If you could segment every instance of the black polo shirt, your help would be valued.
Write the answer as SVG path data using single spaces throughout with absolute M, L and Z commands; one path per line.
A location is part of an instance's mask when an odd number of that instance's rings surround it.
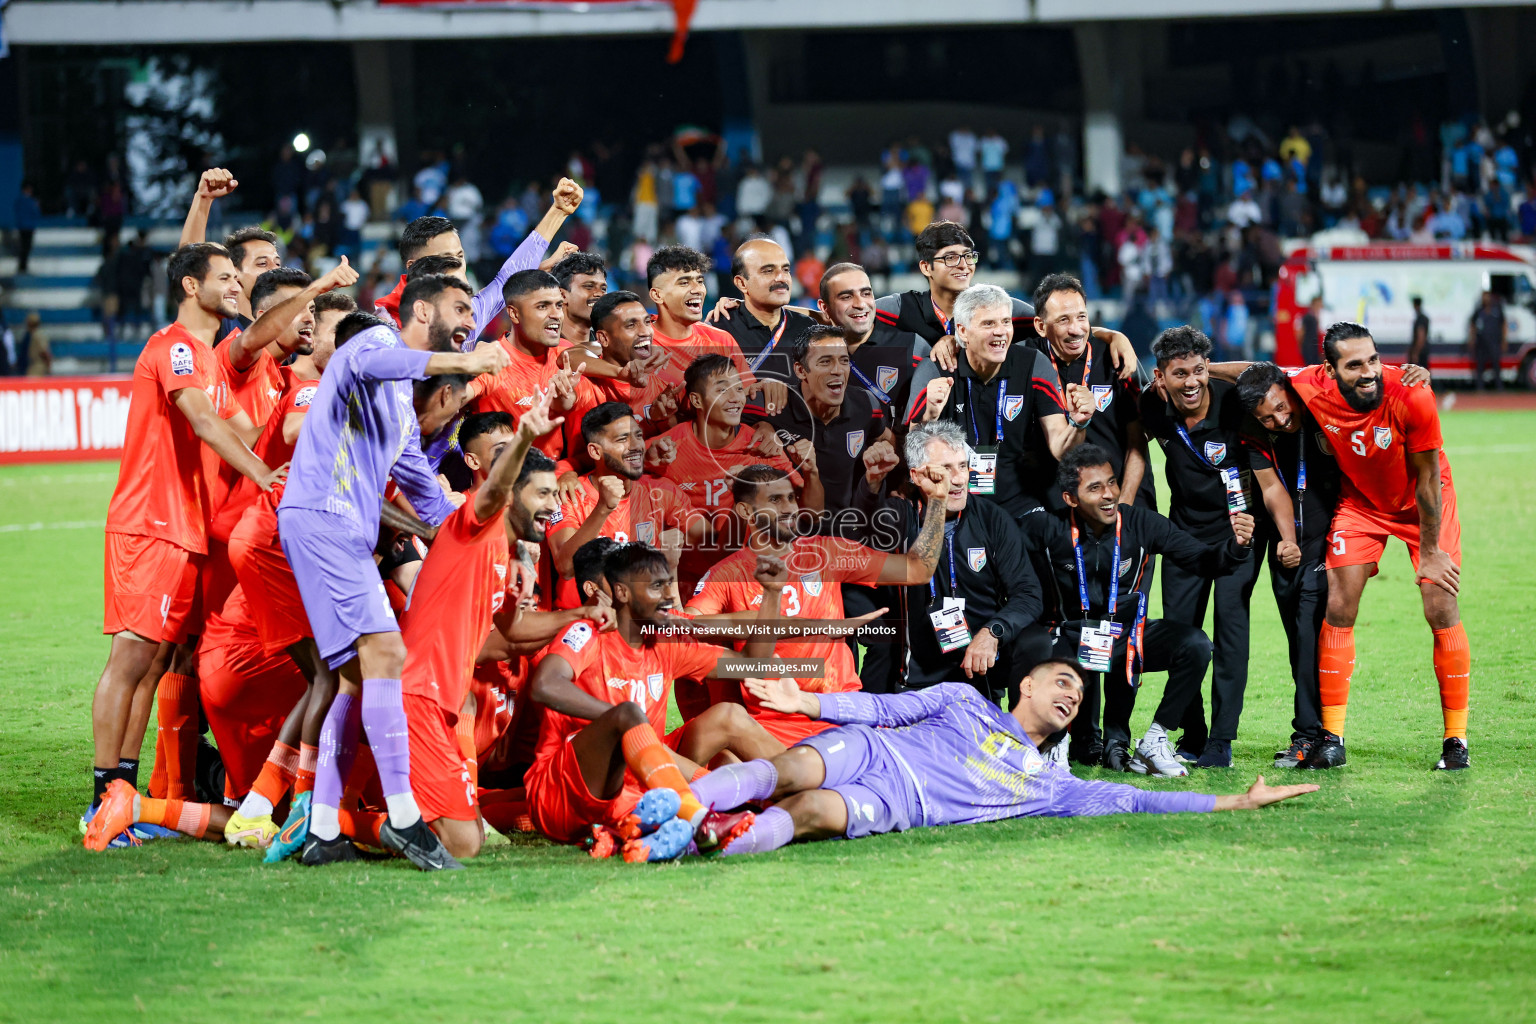
M 890 423 L 900 422 L 909 400 L 911 383 L 918 366 L 931 354 L 931 346 L 916 334 L 887 325 L 877 319 L 869 337 L 850 354 L 852 366 L 859 372 L 853 374 L 851 383 L 868 392 L 884 410 Z
M 876 300 L 876 316 L 878 320 L 899 330 L 914 333 L 931 344 L 952 331 L 941 319 L 930 291 L 925 289 L 908 291 L 885 296 Z M 1027 302 L 1015 298 L 1011 301 L 1016 340 L 1036 335 L 1033 327 L 1034 307 Z
M 1225 485 L 1220 469 L 1234 468 L 1240 472 L 1250 514 L 1257 503 L 1250 471 L 1241 446 L 1247 415 L 1232 384 L 1214 379 L 1209 381 L 1210 400 L 1206 418 L 1187 430 L 1188 444 L 1177 428 L 1185 422 L 1152 386 L 1142 392 L 1140 406 L 1142 427 L 1147 437 L 1158 441 L 1165 455 L 1165 469 L 1170 489 L 1170 520 L 1206 543 L 1216 543 L 1231 531 Z
M 1300 461 L 1304 449 L 1306 464 L 1306 485 L 1300 505 L 1301 527 L 1297 538 L 1306 562 L 1321 560 L 1325 555 L 1331 523 L 1341 489 L 1341 477 L 1328 435 L 1305 408 L 1296 402 L 1302 425 L 1296 433 L 1275 433 L 1266 430 L 1250 418 L 1244 440 L 1248 464 L 1251 470 L 1270 469 L 1275 471 L 1288 491 L 1294 506 L 1297 501 Z
M 812 415 L 798 384 L 791 388 L 786 408 L 768 420 L 774 427 L 781 442 L 787 447 L 800 439 L 810 439 L 815 451 L 818 470 L 825 494 L 825 508 L 830 512 L 849 507 L 852 481 L 862 478 L 864 472 L 862 460 L 863 451 L 885 431 L 888 421 L 879 403 L 863 389 L 852 386 L 846 388 L 844 400 L 837 414 L 830 423 L 824 423 Z
M 1056 380 L 1064 398 L 1066 384 L 1086 384 L 1092 390 L 1095 410 L 1087 431 L 1086 443 L 1096 444 L 1108 452 L 1117 477 L 1123 474 L 1129 428 L 1140 420 L 1140 388 L 1133 379 L 1121 380 L 1112 362 L 1107 342 L 1091 337 L 1082 357 L 1065 364 L 1057 361 L 1047 347 L 1044 352 L 1046 361 L 1056 373 Z M 1027 456 L 1028 478 L 1039 502 L 1047 508 L 1059 510 L 1065 507 L 1055 484 L 1058 462 L 1041 432 L 1035 439 Z M 1150 465 L 1137 492 L 1137 501 L 1155 509 L 1155 490 Z
M 777 341 L 773 341 L 777 326 L 772 328 L 755 317 L 744 303 L 729 311 L 729 320 L 723 317 L 709 324 L 731 335 L 737 342 L 748 364 L 753 365 L 772 341 L 773 349 L 754 371 L 754 376 L 792 383 L 796 380 L 789 351 L 794 341 L 805 334 L 817 321 L 803 313 L 796 312 L 786 307 L 781 312 L 780 324 L 784 329 Z
M 978 378 L 963 350 L 955 374 L 944 374 L 931 359 L 924 361 L 914 377 L 908 419 L 915 419 L 926 403 L 927 384 L 940 376 L 954 376 L 954 383 L 940 417 L 960 425 L 972 447 L 996 447 L 998 456 L 993 501 L 1015 517 L 1042 506 L 1035 494 L 1040 488 L 1031 478 L 1027 455 L 1037 435 L 1044 433 L 1039 421 L 1048 415 L 1065 416 L 1063 401 L 1051 362 L 1032 346 L 1012 343 L 999 372 L 987 383 Z M 1001 437 L 997 431 L 1001 419 Z

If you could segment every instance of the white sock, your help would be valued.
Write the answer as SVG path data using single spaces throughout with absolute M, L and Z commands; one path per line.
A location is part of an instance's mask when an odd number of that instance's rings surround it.
M 258 818 L 271 815 L 274 809 L 273 804 L 266 798 L 253 790 L 247 794 L 239 806 L 238 812 L 241 816 L 249 818 Z
M 398 829 L 407 828 L 421 819 L 421 815 L 412 792 L 408 792 L 385 796 L 390 825 Z
M 338 838 L 340 834 L 339 813 L 338 808 L 315 803 L 312 807 L 309 825 L 309 832 L 320 839 L 329 841 Z
M 1167 737 L 1167 733 L 1166 729 L 1154 721 L 1149 728 L 1144 737 L 1144 741 L 1150 745 L 1155 744 L 1160 741 L 1166 741 Z

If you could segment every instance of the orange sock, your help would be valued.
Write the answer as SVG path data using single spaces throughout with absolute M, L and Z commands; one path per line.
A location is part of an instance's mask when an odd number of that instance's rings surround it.
M 273 749 L 264 763 L 257 778 L 252 786 L 252 790 L 275 806 L 287 792 L 295 777 L 298 755 L 298 750 L 284 743 L 274 743 Z
M 294 796 L 313 790 L 318 751 L 317 746 L 301 743 L 296 764 L 293 785 Z
M 168 798 L 185 800 L 195 796 L 194 785 L 198 739 L 199 686 L 196 677 L 167 672 L 161 679 L 157 691 L 157 723 L 165 754 L 166 790 Z
M 706 810 L 693 794 L 672 756 L 670 750 L 661 743 L 649 723 L 643 723 L 626 731 L 622 738 L 622 749 L 626 763 L 645 789 L 664 787 L 674 790 L 681 798 L 680 817 L 697 825 L 697 820 Z
M 203 838 L 208 830 L 212 809 L 211 805 L 176 799 L 141 798 L 139 821 L 172 829 L 196 838 Z
M 149 781 L 145 791 L 150 796 L 163 799 L 166 795 L 167 775 L 165 764 L 167 760 L 162 732 L 157 721 L 155 739 L 155 754 Z
M 1434 630 L 1434 648 L 1433 659 L 1440 692 L 1445 738 L 1455 737 L 1465 741 L 1468 717 L 1470 670 L 1470 652 L 1468 640 L 1463 625 L 1459 622 L 1450 628 Z
M 460 714 L 457 719 L 455 731 L 461 754 L 469 771 L 472 784 L 478 787 L 478 764 L 476 756 L 477 751 L 474 734 L 474 719 L 471 715 Z
M 379 812 L 351 811 L 343 810 L 338 813 L 342 832 L 354 840 L 375 848 L 383 848 L 378 829 L 387 818 L 387 814 Z
M 1350 684 L 1355 661 L 1355 647 L 1352 627 L 1346 628 L 1335 627 L 1325 622 L 1319 635 L 1318 668 L 1322 724 L 1327 732 L 1343 737 Z

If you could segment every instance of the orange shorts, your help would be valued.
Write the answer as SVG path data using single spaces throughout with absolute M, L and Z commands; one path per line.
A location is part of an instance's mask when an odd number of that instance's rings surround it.
M 1340 502 L 1330 526 L 1326 563 L 1328 568 L 1379 563 L 1388 537 L 1397 537 L 1407 545 L 1413 566 L 1417 570 L 1419 562 L 1419 523 L 1416 509 L 1394 515 L 1387 515 L 1346 500 Z M 1439 546 L 1459 568 L 1461 561 L 1460 530 L 1454 487 L 1443 486 Z
M 436 700 L 407 692 L 402 698 L 409 729 L 410 778 L 412 791 L 423 818 L 429 822 L 441 818 L 474 822 L 478 817 L 475 783 L 462 755 L 454 725 Z
M 614 825 L 634 808 L 644 792 L 638 780 L 626 770 L 624 784 L 619 796 L 605 801 L 590 794 L 570 738 L 566 738 L 551 756 L 535 761 L 523 778 L 529 810 L 535 829 L 556 842 L 577 843 L 590 834 L 590 826 L 595 824 Z M 676 750 L 684 726 L 661 738 L 669 749 Z
M 277 654 L 303 639 L 313 635 L 293 573 L 280 544 L 276 514 L 266 502 L 259 502 L 250 507 L 232 531 L 229 542 L 229 554 L 235 573 L 247 596 L 252 619 L 267 653 Z
M 201 632 L 204 618 L 207 614 L 221 611 L 238 582 L 230 562 L 228 545 L 209 536 L 208 541 L 208 553 L 203 559 L 199 574 L 199 587 L 197 609 L 201 613 L 189 621 L 188 632 L 198 636 Z
M 104 634 L 113 635 L 126 630 L 153 642 L 181 643 L 187 639 L 195 616 L 199 629 L 201 616 L 197 607 L 199 571 L 204 557 L 163 539 L 130 534 L 106 533 L 104 585 Z
M 201 646 L 198 653 L 198 677 L 203 707 L 225 768 L 228 792 L 236 798 L 243 797 L 257 777 L 276 740 L 284 720 L 305 691 L 306 681 L 287 654 L 267 655 L 257 643 L 234 643 L 211 648 Z

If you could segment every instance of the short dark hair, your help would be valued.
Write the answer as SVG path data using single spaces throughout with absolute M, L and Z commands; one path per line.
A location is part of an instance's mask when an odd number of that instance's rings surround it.
M 279 242 L 278 235 L 259 226 L 249 226 L 238 229 L 227 236 L 223 245 L 237 269 L 242 265 L 248 243 L 256 241 L 265 241 L 276 247 Z
M 811 347 L 816 342 L 830 339 L 842 341 L 846 343 L 848 339 L 847 332 L 839 326 L 822 324 L 817 323 L 811 326 L 791 343 L 788 350 L 793 363 L 804 367 Z
M 443 254 L 424 256 L 413 262 L 406 272 L 405 277 L 408 282 L 422 276 L 431 275 L 461 275 L 464 269 L 464 262 L 454 256 Z
M 337 325 L 335 336 L 335 347 L 339 348 L 363 331 L 377 327 L 390 327 L 391 325 L 373 313 L 360 310 L 346 314 Z
M 740 276 L 746 276 L 747 270 L 742 254 L 746 246 L 757 241 L 766 240 L 778 244 L 777 240 L 767 233 L 755 232 L 743 239 L 733 252 L 730 268 L 730 273 L 733 278 Z
M 788 478 L 789 473 L 779 468 L 765 464 L 754 464 L 735 473 L 732 480 L 732 497 L 734 502 L 755 500 L 761 486 L 779 480 Z
M 1236 382 L 1236 393 L 1239 400 L 1247 411 L 1252 413 L 1275 385 L 1285 386 L 1288 378 L 1284 371 L 1273 362 L 1262 361 L 1251 364 L 1240 373 Z
M 675 271 L 697 271 L 705 274 L 712 268 L 712 262 L 705 254 L 687 246 L 677 245 L 669 245 L 656 249 L 647 264 L 646 271 L 648 288 L 654 285 L 656 278 L 662 274 Z
M 524 457 L 523 464 L 514 485 L 514 489 L 520 489 L 525 486 L 534 473 L 546 472 L 554 473 L 557 467 L 553 459 L 537 448 L 530 447 Z
M 703 383 L 717 374 L 735 371 L 735 366 L 730 358 L 719 354 L 707 354 L 699 357 L 689 364 L 684 373 L 684 394 L 702 394 Z
M 828 299 L 828 289 L 831 279 L 841 274 L 853 271 L 865 272 L 865 268 L 859 264 L 851 262 L 839 262 L 828 267 L 821 278 L 818 291 L 820 299 L 825 303 Z
M 583 417 L 580 424 L 581 434 L 584 442 L 591 442 L 593 438 L 615 422 L 626 417 L 635 418 L 634 410 L 626 403 L 610 401 L 600 404 L 589 411 Z
M 278 289 L 287 287 L 303 289 L 312 283 L 312 277 L 297 267 L 279 267 L 265 272 L 258 276 L 252 287 L 249 297 L 250 304 L 253 312 L 257 311 L 269 297 L 273 295 Z
M 413 382 L 413 396 L 414 408 L 419 412 L 436 392 L 445 388 L 466 388 L 473 378 L 466 374 L 437 374 Z
M 398 245 L 399 253 L 403 261 L 409 262 L 415 259 L 431 240 L 443 234 L 457 230 L 453 222 L 447 218 L 439 216 L 423 216 L 409 222 L 403 230 Z
M 618 545 L 605 556 L 603 563 L 603 572 L 611 586 L 642 571 L 655 572 L 659 570 L 670 573 L 671 569 L 665 554 L 651 545 L 641 542 L 631 542 Z
M 1205 357 L 1211 353 L 1212 345 L 1209 338 L 1201 331 L 1190 325 L 1181 325 L 1163 330 L 1152 343 L 1151 350 L 1160 369 L 1173 360 L 1193 355 Z
M 207 277 L 212 259 L 218 257 L 229 257 L 229 251 L 216 243 L 201 242 L 188 244 L 179 248 L 172 253 L 167 264 L 167 275 L 172 297 L 179 303 L 184 297 L 181 285 L 182 279 L 189 276 L 201 283 Z
M 515 272 L 509 276 L 502 289 L 503 298 L 508 303 L 536 291 L 546 289 L 561 289 L 560 283 L 551 273 L 535 268 Z
M 471 442 L 484 435 L 500 430 L 514 431 L 517 427 L 510 414 L 502 411 L 489 411 L 472 414 L 464 418 L 458 432 L 458 443 L 461 451 Z
M 411 309 L 417 301 L 435 302 L 442 293 L 451 289 L 458 289 L 473 297 L 474 292 L 465 280 L 459 277 L 440 274 L 422 276 L 408 280 L 401 294 L 399 306 L 402 327 L 406 323 Z
M 1363 325 L 1347 321 L 1339 321 L 1329 326 L 1324 334 L 1322 348 L 1325 361 L 1332 366 L 1336 366 L 1340 357 L 1338 346 L 1339 341 L 1363 338 L 1374 340 L 1369 330 Z
M 1074 276 L 1066 273 L 1051 273 L 1042 278 L 1034 290 L 1032 297 L 1035 314 L 1043 317 L 1044 306 L 1049 297 L 1058 292 L 1068 291 L 1076 293 L 1087 301 L 1086 292 L 1080 280 Z
M 608 291 L 593 303 L 590 324 L 596 329 L 603 329 L 603 325 L 614 313 L 619 306 L 630 303 L 637 303 L 644 307 L 644 300 L 637 294 L 631 291 L 624 290 Z
M 333 290 L 317 297 L 315 301 L 315 310 L 317 317 L 322 313 L 327 312 L 339 311 L 345 313 L 351 313 L 358 309 L 356 301 L 348 293 L 338 290 Z
M 563 258 L 549 271 L 562 289 L 568 289 L 573 278 L 578 275 L 587 275 L 606 274 L 606 262 L 600 255 L 583 251 L 579 251 L 570 254 Z
M 607 556 L 618 546 L 618 542 L 609 537 L 599 536 L 585 543 L 574 552 L 572 558 L 572 575 L 579 592 L 585 582 L 598 583 L 604 574 L 604 566 Z
M 950 221 L 934 221 L 919 233 L 913 243 L 919 261 L 932 264 L 938 252 L 952 245 L 963 245 L 968 249 L 974 249 L 974 240 L 960 224 Z
M 1058 465 L 1056 480 L 1056 488 L 1060 492 L 1076 495 L 1080 480 L 1081 474 L 1084 469 L 1107 464 L 1113 466 L 1109 453 L 1096 444 L 1090 442 L 1076 446 L 1063 455 Z

